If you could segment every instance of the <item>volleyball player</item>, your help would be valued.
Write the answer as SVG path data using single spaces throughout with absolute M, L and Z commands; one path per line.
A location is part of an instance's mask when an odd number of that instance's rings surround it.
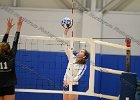
M 23 19 L 22 21 L 22 17 L 19 17 L 18 20 L 17 25 L 17 29 L 14 39 L 11 49 L 9 43 L 7 43 L 7 38 L 8 40 L 9 33 L 11 29 L 14 25 L 11 18 L 7 19 L 7 30 L 3 38 L 2 42 L 0 42 L 0 100 L 14 100 L 15 98 L 15 91 L 16 79 L 15 66 L 15 62 L 16 54 L 18 43 L 19 38 L 22 25 Z
M 68 89 L 70 81 L 70 69 L 72 69 L 73 82 L 72 83 L 73 91 L 79 91 L 78 86 L 78 82 L 80 78 L 81 78 L 84 73 L 86 69 L 86 62 L 89 55 L 90 54 L 86 51 L 88 50 L 83 49 L 79 51 L 76 56 L 73 55 L 73 68 L 71 68 L 72 66 L 70 65 L 70 61 L 68 64 L 64 77 L 63 85 L 64 89 Z M 78 95 L 74 94 L 64 94 L 63 96 L 63 100 L 78 100 Z M 65 51 L 68 58 L 68 60 L 70 60 L 70 52 L 71 52 L 69 48 L 68 49 L 66 45 L 65 47 Z M 65 29 L 64 34 L 64 38 L 68 37 L 67 36 L 68 30 L 70 29 Z

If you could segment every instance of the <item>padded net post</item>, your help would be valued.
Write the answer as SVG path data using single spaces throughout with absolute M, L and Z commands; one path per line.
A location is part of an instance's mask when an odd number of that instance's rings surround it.
M 120 96 L 119 100 L 128 100 L 126 99 L 131 100 L 135 100 L 136 86 L 137 79 L 136 78 L 137 75 L 134 73 L 122 73 L 120 77 L 121 79 L 120 78 L 121 82 L 121 87 L 119 88 L 121 88 L 120 92 Z

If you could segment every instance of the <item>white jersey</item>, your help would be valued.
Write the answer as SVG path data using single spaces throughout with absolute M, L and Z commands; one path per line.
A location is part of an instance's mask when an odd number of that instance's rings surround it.
M 72 69 L 73 85 L 78 85 L 78 82 L 80 78 L 81 78 L 85 71 L 87 66 L 84 64 L 75 64 L 76 58 L 74 55 L 73 59 L 73 68 L 71 68 L 72 66 L 70 65 L 70 61 L 68 64 L 65 75 L 64 76 L 64 81 L 70 81 L 70 74 L 71 70 L 69 69 Z

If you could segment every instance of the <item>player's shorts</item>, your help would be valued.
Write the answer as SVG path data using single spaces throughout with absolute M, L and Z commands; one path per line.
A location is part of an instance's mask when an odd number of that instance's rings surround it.
M 15 86 L 11 86 L 7 87 L 4 87 L 0 88 L 0 96 L 10 95 L 14 95 L 15 93 Z
M 79 91 L 79 89 L 78 85 L 73 85 L 72 90 L 75 91 Z M 64 91 L 69 91 L 69 87 L 65 88 L 66 87 L 63 87 Z

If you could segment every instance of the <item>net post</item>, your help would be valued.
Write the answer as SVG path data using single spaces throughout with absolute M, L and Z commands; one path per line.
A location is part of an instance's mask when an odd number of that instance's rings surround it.
M 126 72 L 130 72 L 130 60 L 131 50 L 129 49 L 130 50 L 126 50 Z M 129 47 L 131 47 L 131 40 L 128 38 L 126 38 L 125 42 L 127 47 L 131 48 Z
M 121 74 L 120 79 L 121 83 L 120 81 L 121 84 L 120 89 L 121 87 L 120 92 L 120 96 L 119 100 L 126 100 L 126 98 L 130 100 L 135 100 L 136 86 L 137 81 L 136 77 L 137 77 L 136 73 L 125 72 Z
M 89 88 L 87 92 L 90 93 L 94 93 L 94 86 L 95 72 L 95 68 L 94 70 L 95 62 L 95 42 L 92 42 L 92 44 L 89 40 L 90 48 L 90 69 L 89 82 Z
M 69 87 L 69 91 L 74 91 L 72 90 L 73 78 L 73 72 L 72 74 L 73 68 L 73 48 L 74 50 L 73 46 L 74 38 L 74 34 L 72 30 L 72 37 L 70 41 L 70 78 Z

